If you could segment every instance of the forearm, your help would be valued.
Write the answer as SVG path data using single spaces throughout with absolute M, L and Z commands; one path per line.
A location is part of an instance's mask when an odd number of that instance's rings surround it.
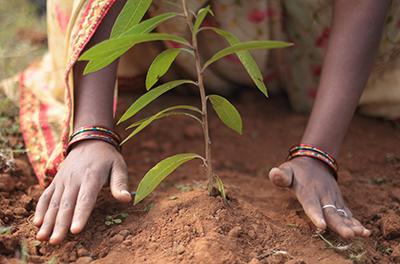
M 114 128 L 113 111 L 113 103 L 117 69 L 118 62 L 117 61 L 99 71 L 83 76 L 83 70 L 87 63 L 87 62 L 78 61 L 75 65 L 73 70 L 74 72 L 74 128 L 75 130 L 82 126 L 95 125 L 104 126 L 110 128 Z M 103 20 L 88 44 L 86 45 L 85 50 L 108 38 L 111 32 L 112 26 L 123 6 L 126 1 L 117 1 L 109 11 Z
M 336 0 L 334 9 L 333 22 L 329 43 L 325 59 L 317 96 L 302 142 L 318 146 L 336 156 L 353 115 L 366 82 L 373 66 L 376 52 L 378 48 L 387 10 L 390 4 L 389 0 L 378 1 L 374 0 L 351 1 L 343 0 Z

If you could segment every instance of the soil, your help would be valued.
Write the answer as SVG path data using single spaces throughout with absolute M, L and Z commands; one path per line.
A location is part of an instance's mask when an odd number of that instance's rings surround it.
M 339 181 L 346 200 L 356 217 L 374 232 L 370 238 L 343 242 L 332 232 L 317 233 L 290 191 L 273 187 L 267 178 L 267 171 L 284 160 L 289 146 L 298 143 L 307 120 L 306 116 L 291 112 L 286 99 L 279 96 L 266 100 L 254 92 L 245 92 L 235 102 L 244 119 L 244 136 L 239 136 L 225 128 L 212 113 L 211 122 L 215 170 L 224 182 L 230 199 L 228 206 L 219 198 L 208 197 L 204 189 L 205 179 L 203 170 L 198 162 L 189 163 L 176 171 L 149 197 L 137 206 L 117 204 L 111 197 L 107 188 L 102 191 L 95 210 L 86 229 L 77 236 L 70 236 L 58 247 L 34 240 L 36 230 L 30 220 L 41 191 L 24 156 L 17 158 L 15 169 L 0 172 L 0 226 L 12 227 L 0 236 L 0 263 L 20 263 L 20 259 L 26 259 L 28 263 L 195 263 L 292 263 L 400 263 L 400 129 L 391 123 L 359 116 L 355 117 L 341 152 Z M 140 177 L 159 160 L 170 155 L 182 152 L 202 151 L 202 136 L 200 128 L 191 120 L 176 118 L 161 120 L 151 126 L 125 146 L 124 152 L 132 179 L 132 190 Z M 177 102 L 196 102 L 187 95 L 168 96 L 149 109 L 148 113 Z M 124 109 L 132 99 L 127 96 L 120 103 Z

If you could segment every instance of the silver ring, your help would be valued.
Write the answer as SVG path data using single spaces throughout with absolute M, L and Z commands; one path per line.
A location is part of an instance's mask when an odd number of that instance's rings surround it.
M 338 210 L 337 207 L 331 204 L 326 205 L 322 206 L 322 211 L 324 209 L 331 208 L 335 209 L 337 211 Z
M 347 219 L 348 216 L 347 212 L 343 209 L 337 209 L 337 212 L 342 216 L 346 217 Z

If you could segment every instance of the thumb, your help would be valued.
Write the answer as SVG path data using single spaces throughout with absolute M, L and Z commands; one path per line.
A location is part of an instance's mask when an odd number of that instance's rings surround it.
M 271 169 L 269 173 L 269 177 L 272 183 L 277 186 L 280 187 L 287 187 L 287 188 L 292 186 L 293 178 L 293 171 L 291 167 L 286 163 L 284 163 L 278 167 L 275 167 Z
M 124 161 L 122 160 L 116 160 L 113 164 L 111 172 L 110 183 L 110 187 L 113 197 L 119 201 L 123 202 L 127 202 L 131 201 L 131 197 L 132 198 L 128 189 L 128 170 L 126 165 Z

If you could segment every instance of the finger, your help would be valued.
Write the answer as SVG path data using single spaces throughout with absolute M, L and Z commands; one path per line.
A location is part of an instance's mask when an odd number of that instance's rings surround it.
M 310 194 L 305 194 L 308 196 L 301 195 L 297 195 L 298 200 L 301 204 L 306 214 L 317 228 L 324 230 L 327 227 L 322 210 L 321 204 L 320 203 L 316 196 L 310 196 Z
M 112 195 L 119 201 L 123 202 L 127 202 L 131 201 L 131 195 L 128 189 L 128 170 L 126 165 L 123 161 L 117 160 L 113 163 L 112 171 L 111 169 L 110 186 Z
M 269 177 L 272 183 L 277 186 L 280 187 L 291 187 L 293 180 L 293 171 L 291 167 L 285 163 L 278 167 L 280 168 L 275 167 L 271 169 L 269 173 Z
M 53 229 L 59 207 L 60 202 L 62 195 L 64 191 L 64 186 L 56 186 L 54 192 L 45 215 L 43 222 L 40 229 L 37 234 L 37 239 L 40 240 L 44 240 L 48 239 L 48 238 L 51 233 Z
M 346 225 L 350 227 L 353 231 L 355 236 L 363 236 L 363 235 L 365 228 L 357 221 L 358 222 L 353 221 L 353 215 L 349 208 L 347 207 L 338 207 L 345 211 L 345 213 L 339 211 L 339 215 L 343 217 L 343 220 Z M 344 204 L 344 199 L 343 201 L 342 197 L 338 197 L 339 202 L 340 204 Z
M 362 234 L 361 232 L 360 236 L 365 237 L 369 237 L 371 235 L 371 231 L 363 226 L 357 219 L 353 217 L 352 219 L 351 217 L 351 220 L 355 226 L 356 225 L 361 226 L 363 229 Z
M 344 217 L 340 216 L 336 210 L 337 209 L 331 208 L 325 208 L 323 211 L 327 225 L 330 229 L 341 236 L 342 238 L 347 239 L 353 238 L 354 236 L 355 235 L 351 225 L 350 224 L 345 222 Z M 333 204 L 331 203 L 322 203 L 325 204 Z
M 54 192 L 55 186 L 56 185 L 52 184 L 51 185 L 47 187 L 40 197 L 37 204 L 34 217 L 33 222 L 34 225 L 39 227 L 43 222 L 44 217 L 49 205 L 51 199 Z
M 86 224 L 89 217 L 95 205 L 97 198 L 99 192 L 102 186 L 100 184 L 92 182 L 84 182 L 81 186 L 79 191 L 75 209 L 74 210 L 71 227 L 70 229 L 71 233 L 76 234 L 82 231 L 82 230 Z
M 72 221 L 72 218 L 77 198 L 79 190 L 79 186 L 68 186 L 65 190 L 61 199 L 60 207 L 57 216 L 53 232 L 50 238 L 50 244 L 57 244 L 61 242 L 67 234 Z

